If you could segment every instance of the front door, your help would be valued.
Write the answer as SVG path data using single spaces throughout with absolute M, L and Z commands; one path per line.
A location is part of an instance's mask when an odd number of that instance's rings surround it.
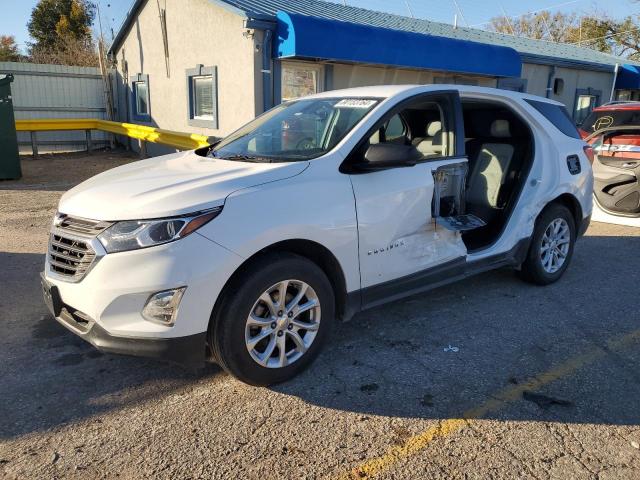
M 449 231 L 436 224 L 433 217 L 434 173 L 439 167 L 468 162 L 464 155 L 464 138 L 460 103 L 458 93 L 452 92 L 422 95 L 400 105 L 391 111 L 357 148 L 352 155 L 362 155 L 371 144 L 386 142 L 413 145 L 423 156 L 415 166 L 394 168 L 366 173 L 351 173 L 351 179 L 355 196 L 358 224 L 361 285 L 364 289 L 396 280 L 405 279 L 446 263 L 464 259 L 467 253 L 459 233 Z

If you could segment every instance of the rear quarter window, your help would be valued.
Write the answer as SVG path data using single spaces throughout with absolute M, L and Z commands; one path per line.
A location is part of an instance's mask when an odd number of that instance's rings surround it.
M 577 128 L 566 109 L 562 106 L 546 102 L 531 100 L 526 100 L 526 102 L 532 106 L 548 120 L 560 131 L 567 136 L 576 139 L 582 139 Z

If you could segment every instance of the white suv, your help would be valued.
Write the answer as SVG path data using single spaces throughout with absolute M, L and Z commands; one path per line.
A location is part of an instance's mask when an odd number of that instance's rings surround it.
M 46 302 L 59 322 L 103 351 L 154 357 L 197 366 L 210 359 L 244 382 L 265 385 L 289 379 L 313 361 L 336 319 L 347 319 L 357 312 L 498 267 L 514 267 L 525 280 L 548 285 L 563 275 L 571 259 L 576 239 L 587 229 L 592 208 L 592 174 L 588 150 L 561 104 L 543 98 L 487 88 L 435 85 L 370 87 L 328 92 L 279 105 L 213 146 L 132 163 L 100 174 L 63 195 L 53 224 L 42 283 Z

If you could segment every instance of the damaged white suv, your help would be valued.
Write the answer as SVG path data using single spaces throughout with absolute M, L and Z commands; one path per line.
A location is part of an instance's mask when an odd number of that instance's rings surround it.
M 328 92 L 279 105 L 213 146 L 132 163 L 100 174 L 63 195 L 53 224 L 42 282 L 45 300 L 59 322 L 103 351 L 154 357 L 198 366 L 211 359 L 242 381 L 259 386 L 289 379 L 313 361 L 336 319 L 350 318 L 356 312 L 498 267 L 513 266 L 525 280 L 548 285 L 561 277 L 570 263 L 576 239 L 587 229 L 592 208 L 592 174 L 589 160 L 590 148 L 583 142 L 561 104 L 543 98 L 487 88 L 436 85 L 371 87 Z

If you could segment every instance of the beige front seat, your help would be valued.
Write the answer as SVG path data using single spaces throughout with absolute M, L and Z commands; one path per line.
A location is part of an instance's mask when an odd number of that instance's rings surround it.
M 426 137 L 421 137 L 414 139 L 413 143 L 416 147 L 418 151 L 426 157 L 439 157 L 443 155 L 442 128 L 442 123 L 439 121 L 432 121 L 427 126 L 426 133 Z
M 468 183 L 469 187 L 466 194 L 467 203 L 489 210 L 499 208 L 499 196 L 500 190 L 504 183 L 515 152 L 509 121 L 505 120 L 495 120 L 491 126 L 491 138 L 484 141 L 481 145 L 475 158 L 470 158 L 471 169 Z

